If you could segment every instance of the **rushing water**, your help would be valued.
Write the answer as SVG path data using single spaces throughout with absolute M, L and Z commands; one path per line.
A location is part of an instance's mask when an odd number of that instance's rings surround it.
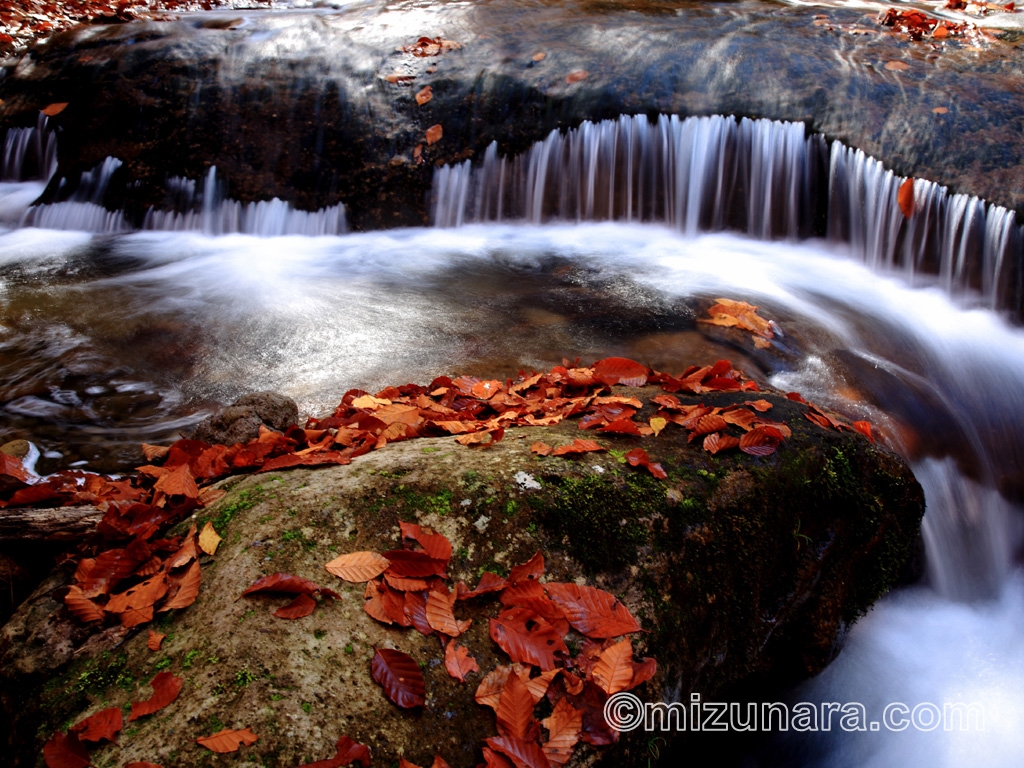
M 0 437 L 30 436 L 56 463 L 83 460 L 100 467 L 130 461 L 133 444 L 166 438 L 216 403 L 262 387 L 293 395 L 306 415 L 325 412 L 351 387 L 374 389 L 460 371 L 500 377 L 570 359 L 622 354 L 671 372 L 726 356 L 761 382 L 792 390 L 876 423 L 890 444 L 909 458 L 926 491 L 927 583 L 889 597 L 853 629 L 847 649 L 825 673 L 794 694 L 796 701 L 861 701 L 873 714 L 890 702 L 979 702 L 985 709 L 985 731 L 785 734 L 749 762 L 762 765 L 901 766 L 1017 766 L 1024 751 L 1024 658 L 1019 641 L 1024 624 L 1024 589 L 1018 564 L 1024 481 L 1024 333 L 988 308 L 1019 245 L 1015 225 L 1002 211 L 914 182 L 933 225 L 902 223 L 892 201 L 898 181 L 861 156 L 782 125 L 658 123 L 655 131 L 718 131 L 717 146 L 779 134 L 785 166 L 818 154 L 799 174 L 765 176 L 765 166 L 735 167 L 744 180 L 743 229 L 773 237 L 800 235 L 804 220 L 796 201 L 809 183 L 826 183 L 836 206 L 871 199 L 863 225 L 833 213 L 829 236 L 800 243 L 701 230 L 718 209 L 700 203 L 708 192 L 677 165 L 653 178 L 641 172 L 659 166 L 643 154 L 645 126 L 628 118 L 594 133 L 634 134 L 639 161 L 601 193 L 608 166 L 598 166 L 588 181 L 586 149 L 571 137 L 550 138 L 543 162 L 578 157 L 577 176 L 555 174 L 557 194 L 538 181 L 541 160 L 503 161 L 492 153 L 479 169 L 455 168 L 439 181 L 442 204 L 441 222 L 490 221 L 458 227 L 347 234 L 255 236 L 293 230 L 223 225 L 225 208 L 211 209 L 215 176 L 198 188 L 177 180 L 197 206 L 191 219 L 165 215 L 161 231 L 59 231 L 26 226 L 38 184 L 11 170 L 0 192 L 0 212 L 10 228 L 0 235 Z M 751 301 L 784 333 L 770 351 L 757 350 L 694 321 L 699 302 L 720 296 Z M 703 168 L 722 168 L 739 155 L 701 153 Z M 36 130 L 37 166 L 47 169 L 45 130 Z M 766 198 L 788 202 L 765 216 L 752 210 Z M 925 252 L 939 255 L 934 271 L 916 268 Z M 470 200 L 482 200 L 480 213 L 466 214 Z M 508 222 L 512 211 L 537 223 Z

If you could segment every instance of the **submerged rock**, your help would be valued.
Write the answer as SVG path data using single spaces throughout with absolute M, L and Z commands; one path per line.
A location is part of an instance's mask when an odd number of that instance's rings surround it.
M 262 474 L 223 481 L 228 496 L 196 514 L 196 524 L 212 519 L 225 537 L 214 557 L 202 558 L 202 589 L 195 605 L 159 617 L 151 627 L 167 636 L 158 652 L 147 650 L 147 629 L 91 631 L 77 624 L 62 606 L 59 574 L 41 587 L 0 632 L 4 748 L 15 764 L 32 765 L 49 735 L 101 709 L 149 698 L 149 682 L 163 669 L 185 679 L 181 696 L 155 716 L 139 719 L 113 744 L 91 750 L 97 764 L 145 760 L 164 765 L 200 765 L 210 755 L 194 741 L 222 728 L 249 728 L 260 737 L 235 758 L 285 766 L 329 757 L 342 734 L 369 745 L 376 765 L 388 765 L 402 757 L 423 766 L 438 752 L 455 768 L 479 763 L 481 740 L 496 734 L 493 712 L 473 702 L 481 676 L 509 660 L 488 636 L 488 620 L 501 609 L 492 596 L 457 603 L 456 617 L 474 622 L 460 640 L 481 665 L 462 685 L 447 675 L 438 639 L 379 623 L 363 612 L 364 585 L 343 583 L 323 567 L 341 553 L 400 548 L 399 521 L 431 526 L 454 546 L 448 579 L 475 585 L 484 571 L 505 572 L 541 550 L 547 562 L 547 580 L 591 584 L 615 594 L 640 622 L 645 632 L 633 636 L 637 654 L 658 659 L 658 675 L 633 692 L 645 701 L 688 701 L 692 691 L 711 701 L 759 675 L 790 682 L 821 670 L 838 652 L 849 625 L 898 580 L 914 548 L 924 504 L 921 489 L 902 460 L 856 433 L 825 430 L 803 418 L 803 406 L 770 394 L 771 418 L 788 423 L 793 433 L 772 456 L 756 457 L 735 451 L 712 456 L 671 424 L 655 439 L 585 432 L 609 450 L 576 458 L 539 457 L 529 448 L 535 440 L 564 445 L 581 436 L 577 423 L 509 430 L 502 441 L 487 449 L 470 449 L 449 438 L 423 438 L 387 445 L 344 466 Z M 390 703 L 369 675 L 374 649 L 392 647 L 410 654 L 424 671 L 426 706 L 402 711 Z M 341 600 L 323 600 L 312 615 L 292 622 L 272 616 L 285 601 L 267 596 L 239 597 L 258 577 L 277 572 L 291 573 L 340 592 Z M 573 764 L 647 766 L 647 736 L 638 730 L 603 748 L 580 744 Z M 641 445 L 669 474 L 664 481 L 626 463 L 624 452 Z M 711 406 L 743 402 L 747 394 L 715 394 L 701 398 Z M 570 652 L 578 653 L 582 636 L 568 636 Z
M 274 392 L 264 391 L 245 395 L 237 400 L 230 406 L 226 406 L 197 424 L 191 435 L 192 439 L 199 440 L 211 444 L 231 445 L 237 443 L 243 443 L 258 437 L 261 425 L 276 431 L 282 431 L 298 421 L 298 407 L 293 399 Z

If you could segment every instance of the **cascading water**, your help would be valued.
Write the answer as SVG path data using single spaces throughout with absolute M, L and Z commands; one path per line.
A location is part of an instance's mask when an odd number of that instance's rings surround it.
M 945 188 L 924 179 L 913 180 L 914 214 L 908 218 L 897 204 L 897 190 L 905 180 L 861 152 L 807 133 L 802 123 L 715 117 L 660 116 L 653 124 L 644 116 L 626 116 L 597 123 L 585 123 L 563 134 L 555 131 L 518 158 L 503 158 L 492 143 L 478 168 L 468 161 L 436 171 L 433 212 L 435 226 L 448 227 L 486 221 L 660 221 L 691 235 L 700 231 L 739 230 L 758 238 L 797 238 L 826 233 L 830 241 L 848 244 L 853 254 L 872 267 L 901 271 L 909 277 L 934 274 L 948 290 L 970 296 L 979 291 L 986 306 L 1018 313 L 1024 305 L 1024 280 L 1021 232 L 1012 211 L 962 194 L 949 195 Z M 827 208 L 819 209 L 818 201 L 827 199 Z
M 437 170 L 436 223 L 459 228 L 261 240 L 225 232 L 331 234 L 344 228 L 340 209 L 322 226 L 270 205 L 261 210 L 224 200 L 213 169 L 203 184 L 172 178 L 167 191 L 180 213 L 151 213 L 144 232 L 117 232 L 102 238 L 34 229 L 9 230 L 0 240 L 0 402 L 8 421 L 49 448 L 92 459 L 96 454 L 62 445 L 52 434 L 69 431 L 125 441 L 178 428 L 189 418 L 178 402 L 224 401 L 251 389 L 272 388 L 296 396 L 307 414 L 327 411 L 346 387 L 376 388 L 454 370 L 500 375 L 569 358 L 623 354 L 672 371 L 703 357 L 730 356 L 757 378 L 873 420 L 911 457 L 927 495 L 928 584 L 891 596 L 852 630 L 849 647 L 824 674 L 794 695 L 812 701 L 909 702 L 978 699 L 986 706 L 986 732 L 786 734 L 750 762 L 763 765 L 1016 766 L 1024 749 L 1022 724 L 1024 594 L 1015 557 L 1020 545 L 1020 467 L 1024 465 L 1024 334 L 978 304 L 1020 306 L 1020 234 L 1011 213 L 916 179 L 914 216 L 905 220 L 895 198 L 902 180 L 854 150 L 806 134 L 803 125 L 724 118 L 625 118 L 550 136 L 521 158 L 501 158 L 493 147 L 481 163 Z M 685 299 L 728 295 L 761 304 L 785 331 L 786 354 L 775 357 L 720 347 L 684 317 Z M 51 168 L 44 124 L 33 134 L 9 134 L 4 168 Z M 67 205 L 95 205 L 97 188 L 116 170 L 111 162 L 78 186 L 83 197 L 31 213 L 35 226 L 59 227 Z M 698 233 L 731 227 L 769 241 Z M 828 232 L 830 243 L 769 242 Z M 923 274 L 934 275 L 929 287 L 908 287 Z M 416 254 L 396 265 L 395 253 Z
M 280 199 L 243 203 L 225 197 L 223 184 L 217 179 L 215 167 L 210 167 L 200 191 L 193 180 L 174 177 L 167 180 L 168 200 L 174 207 L 169 210 L 149 209 L 140 228 L 148 230 L 195 231 L 210 235 L 245 234 L 267 237 L 293 235 L 322 236 L 343 234 L 346 230 L 345 208 L 340 204 L 315 211 L 300 211 Z M 95 169 L 82 173 L 71 193 L 58 203 L 32 204 L 42 191 L 42 187 L 24 185 L 14 190 L 0 188 L 0 223 L 19 226 L 110 234 L 130 231 L 134 228 L 122 212 L 108 210 L 103 204 L 115 174 L 122 164 L 118 158 L 108 157 Z M 34 181 L 47 182 L 57 171 L 56 136 L 48 128 L 43 115 L 37 127 L 9 129 L 5 138 L 2 179 L 13 182 Z M 58 196 L 69 184 L 63 177 L 58 184 Z

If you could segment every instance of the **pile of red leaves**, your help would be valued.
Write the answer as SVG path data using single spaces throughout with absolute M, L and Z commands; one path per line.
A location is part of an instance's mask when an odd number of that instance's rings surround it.
M 983 34 L 976 25 L 968 22 L 959 23 L 945 19 L 941 20 L 916 9 L 902 9 L 890 8 L 878 15 L 878 24 L 892 28 L 894 32 L 912 41 L 919 41 L 926 39 L 937 41 L 952 37 L 968 37 Z
M 366 583 L 364 610 L 379 622 L 437 637 L 444 649 L 445 669 L 460 683 L 480 667 L 468 649 L 457 641 L 469 628 L 471 620 L 459 620 L 455 612 L 460 602 L 485 597 L 498 600 L 503 607 L 489 625 L 490 638 L 506 653 L 513 664 L 497 666 L 483 678 L 475 693 L 476 702 L 495 710 L 498 735 L 487 739 L 483 752 L 487 766 L 529 768 L 565 764 L 579 741 L 604 746 L 616 740 L 619 734 L 605 722 L 602 712 L 609 695 L 640 686 L 657 672 L 655 659 L 634 660 L 632 642 L 624 636 L 642 630 L 638 622 L 613 595 L 597 588 L 573 583 L 540 582 L 546 568 L 540 551 L 527 562 L 513 568 L 507 578 L 486 571 L 473 590 L 461 581 L 450 590 L 445 579 L 452 550 L 449 540 L 416 524 L 400 523 L 404 548 L 381 553 L 365 551 L 345 554 L 326 564 L 326 570 L 348 581 Z M 427 685 L 417 662 L 406 653 L 392 649 L 377 649 L 372 664 L 372 676 L 393 703 L 405 709 L 424 705 Z M 583 636 L 582 650 L 573 658 L 565 642 L 571 628 Z M 554 708 L 550 717 L 538 722 L 534 710 L 545 696 Z

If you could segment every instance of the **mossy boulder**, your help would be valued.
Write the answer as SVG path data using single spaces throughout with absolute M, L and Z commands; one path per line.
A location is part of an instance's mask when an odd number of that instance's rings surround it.
M 449 538 L 454 550 L 448 577 L 474 585 L 485 570 L 504 572 L 541 550 L 549 579 L 593 584 L 618 596 L 647 630 L 633 639 L 639 654 L 657 658 L 658 674 L 634 692 L 647 701 L 688 700 L 692 690 L 708 700 L 759 674 L 790 681 L 820 671 L 837 654 L 849 625 L 898 580 L 915 547 L 924 504 L 921 489 L 902 460 L 858 434 L 825 430 L 803 418 L 804 406 L 770 394 L 772 418 L 789 423 L 793 433 L 772 456 L 757 457 L 734 451 L 713 456 L 671 423 L 657 438 L 581 433 L 573 421 L 549 428 L 513 429 L 493 448 L 467 448 L 448 438 L 424 438 L 389 445 L 343 466 L 236 477 L 222 483 L 228 494 L 194 521 L 212 520 L 225 537 L 214 557 L 202 557 L 202 590 L 194 606 L 160 616 L 152 627 L 167 635 L 159 652 L 147 649 L 148 628 L 90 630 L 75 623 L 59 602 L 64 574 L 56 574 L 23 605 L 0 634 L 5 752 L 18 765 L 42 765 L 42 745 L 50 735 L 101 709 L 149 698 L 148 681 L 165 668 L 186 681 L 177 701 L 154 715 L 128 723 L 118 742 L 91 751 L 96 766 L 119 766 L 141 759 L 168 766 L 217 766 L 249 761 L 268 766 L 289 766 L 329 757 L 342 733 L 371 746 L 375 765 L 391 765 L 401 756 L 423 766 L 438 752 L 455 768 L 479 763 L 481 739 L 495 735 L 494 715 L 472 698 L 482 674 L 509 660 L 488 636 L 488 619 L 501 608 L 495 599 L 460 602 L 456 614 L 475 622 L 461 639 L 482 669 L 462 685 L 447 675 L 438 639 L 380 624 L 362 610 L 364 585 L 341 582 L 323 567 L 341 553 L 399 547 L 399 521 L 426 524 Z M 389 702 L 369 674 L 375 647 L 397 647 L 419 661 L 426 679 L 426 706 L 402 711 Z M 272 616 L 285 599 L 239 596 L 257 577 L 276 572 L 293 573 L 340 592 L 340 601 L 323 600 L 311 616 L 289 622 Z M 574 764 L 647 766 L 647 743 L 637 732 L 605 748 L 578 746 Z M 237 755 L 214 755 L 194 741 L 219 729 L 249 726 L 260 738 Z M 583 434 L 610 449 L 573 458 L 539 457 L 529 450 L 534 441 L 565 445 Z M 666 468 L 668 479 L 660 480 L 624 461 L 624 452 L 639 445 Z M 744 394 L 703 396 L 710 406 L 748 400 Z M 570 650 L 582 640 L 570 633 Z

